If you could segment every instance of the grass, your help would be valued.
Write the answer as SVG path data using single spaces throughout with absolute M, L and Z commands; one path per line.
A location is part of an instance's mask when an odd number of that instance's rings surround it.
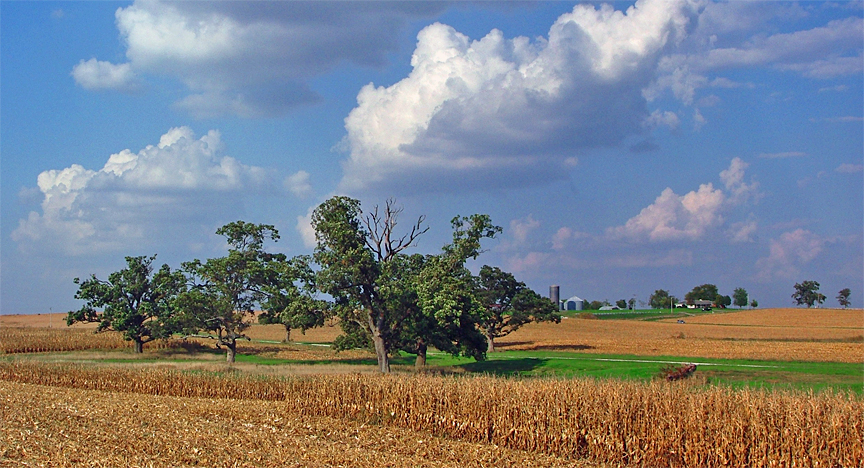
M 850 391 L 864 395 L 864 368 L 861 364 L 829 362 L 811 362 L 694 358 L 678 356 L 651 356 L 596 354 L 555 352 L 510 351 L 491 354 L 486 361 L 456 364 L 471 372 L 479 372 L 505 376 L 536 377 L 552 376 L 557 377 L 586 377 L 649 380 L 656 377 L 662 368 L 669 363 L 698 363 L 697 375 L 709 384 L 718 384 L 739 388 L 789 388 L 818 391 L 828 389 Z M 434 360 L 430 359 L 430 363 L 437 364 Z
M 864 366 L 855 363 L 695 358 L 683 356 L 648 356 L 556 351 L 501 351 L 489 354 L 487 360 L 481 361 L 435 352 L 429 352 L 427 364 L 431 370 L 447 373 L 468 373 L 525 378 L 551 377 L 560 378 L 589 377 L 593 378 L 647 381 L 657 378 L 664 366 L 679 363 L 695 363 L 699 366 L 695 375 L 704 383 L 739 388 L 791 389 L 819 391 L 832 389 L 864 395 Z M 56 358 L 97 364 L 160 365 L 199 363 L 220 364 L 225 352 L 214 349 L 205 349 L 192 354 L 158 352 L 137 356 L 127 350 L 104 352 L 89 356 L 82 352 L 78 360 L 75 352 L 55 353 Z M 238 365 L 274 367 L 283 366 L 303 367 L 324 372 L 331 366 L 368 368 L 377 366 L 376 358 L 370 354 L 366 357 L 348 356 L 323 352 L 314 357 L 284 358 L 271 351 L 258 354 L 240 354 L 236 356 Z M 391 364 L 397 372 L 413 372 L 415 355 L 401 354 L 391 359 Z M 52 361 L 51 355 L 42 354 L 40 360 Z

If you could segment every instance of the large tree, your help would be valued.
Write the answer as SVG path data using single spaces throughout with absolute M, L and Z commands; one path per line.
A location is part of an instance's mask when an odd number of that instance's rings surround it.
M 487 340 L 487 352 L 495 352 L 494 340 L 509 334 L 530 322 L 552 321 L 559 323 L 561 318 L 556 306 L 547 298 L 541 296 L 526 286 L 523 282 L 517 281 L 513 275 L 498 268 L 485 265 L 480 269 L 479 275 L 476 280 L 480 297 L 486 308 L 485 315 L 480 326 Z
M 440 254 L 427 257 L 416 284 L 420 312 L 418 321 L 426 327 L 407 327 L 409 341 L 414 341 L 421 345 L 417 349 L 417 365 L 425 364 L 426 342 L 442 351 L 484 359 L 487 346 L 481 323 L 486 313 L 485 305 L 477 290 L 474 276 L 465 266 L 467 259 L 476 259 L 481 253 L 481 240 L 493 238 L 502 231 L 500 227 L 493 225 L 488 215 L 475 214 L 469 217 L 456 217 L 451 220 L 453 239 L 451 243 L 444 246 Z
M 73 281 L 80 286 L 74 298 L 86 301 L 80 310 L 68 312 L 66 321 L 68 326 L 78 322 L 98 322 L 97 332 L 108 330 L 121 332 L 125 340 L 133 341 L 135 353 L 142 353 L 144 344 L 151 341 L 170 337 L 176 326 L 174 315 L 173 302 L 184 286 L 185 278 L 179 271 L 172 271 L 168 265 L 164 265 L 153 275 L 152 263 L 157 256 L 149 256 L 125 257 L 127 267 L 109 274 L 107 281 L 100 280 L 94 275 L 82 282 L 78 277 Z
M 226 361 L 231 363 L 235 362 L 237 339 L 249 339 L 243 332 L 250 326 L 256 305 L 266 299 L 265 288 L 275 282 L 274 277 L 278 274 L 272 264 L 282 258 L 266 253 L 263 249 L 264 242 L 269 239 L 275 241 L 279 239 L 278 231 L 271 225 L 258 225 L 237 220 L 220 228 L 215 233 L 226 237 L 229 245 L 228 256 L 210 259 L 203 263 L 198 259 L 182 264 L 191 282 L 190 288 L 179 296 L 177 304 L 182 313 L 187 334 L 215 339 L 218 346 L 226 346 Z M 207 332 L 200 336 L 199 331 Z
M 262 313 L 257 317 L 260 324 L 279 324 L 285 327 L 285 342 L 291 341 L 291 330 L 300 330 L 303 334 L 308 329 L 323 326 L 328 314 L 327 302 L 316 297 L 315 274 L 310 264 L 312 258 L 302 255 L 287 260 L 284 255 L 276 254 L 268 263 L 271 272 L 263 277 L 270 280 L 263 285 L 261 290 L 263 298 L 261 303 Z
M 697 300 L 702 300 L 715 301 L 719 294 L 717 286 L 713 284 L 705 284 L 694 287 L 690 292 L 685 294 L 685 300 L 688 304 L 692 304 Z
M 474 326 L 471 296 L 462 293 L 467 290 L 460 279 L 465 260 L 478 255 L 480 238 L 495 231 L 485 216 L 454 219 L 454 243 L 445 247 L 441 255 L 431 256 L 406 255 L 402 252 L 415 244 L 416 239 L 428 230 L 422 216 L 402 235 L 395 231 L 401 211 L 390 199 L 382 209 L 377 207 L 364 215 L 358 200 L 338 195 L 316 207 L 311 220 L 318 243 L 313 257 L 320 268 L 317 274 L 318 289 L 333 298 L 332 309 L 339 319 L 344 332 L 334 344 L 339 348 L 371 345 L 375 350 L 380 372 L 390 372 L 390 354 L 400 349 L 418 353 L 418 364 L 425 360 L 426 348 L 431 345 L 445 349 L 469 348 L 470 336 L 461 334 Z
M 740 308 L 748 306 L 748 300 L 749 296 L 745 288 L 740 287 L 735 289 L 734 289 L 733 293 L 734 305 Z
M 401 322 L 406 312 L 399 297 L 403 291 L 397 286 L 399 271 L 397 258 L 400 253 L 414 244 L 417 238 L 429 229 L 423 226 L 424 217 L 420 217 L 408 233 L 400 236 L 394 231 L 400 211 L 389 200 L 382 215 L 377 208 L 365 217 L 358 200 L 336 195 L 315 208 L 311 218 L 317 241 L 314 258 L 320 267 L 317 280 L 318 288 L 333 298 L 332 309 L 339 318 L 347 337 L 336 342 L 337 346 L 343 347 L 371 342 L 375 350 L 380 372 L 390 372 L 389 356 L 398 340 Z
M 848 307 L 851 303 L 849 299 L 851 292 L 849 288 L 845 288 L 840 290 L 836 298 L 837 298 L 838 302 L 844 309 Z
M 677 302 L 677 298 L 670 295 L 668 291 L 661 289 L 657 289 L 649 298 L 649 304 L 651 308 L 658 309 L 670 309 L 675 302 Z
M 806 304 L 808 308 L 813 306 L 815 304 L 821 304 L 827 299 L 823 294 L 819 293 L 820 284 L 817 281 L 807 280 L 801 283 L 797 283 L 794 285 L 795 291 L 791 297 L 796 301 L 797 305 L 801 305 Z

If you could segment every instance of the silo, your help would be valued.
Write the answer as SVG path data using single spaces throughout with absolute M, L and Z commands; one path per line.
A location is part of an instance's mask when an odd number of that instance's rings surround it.
M 558 285 L 551 285 L 550 288 L 549 298 L 553 304 L 560 309 L 560 289 Z

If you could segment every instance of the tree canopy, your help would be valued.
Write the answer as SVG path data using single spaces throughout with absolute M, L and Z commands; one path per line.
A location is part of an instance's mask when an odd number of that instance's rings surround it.
M 715 302 L 719 294 L 717 286 L 713 284 L 705 284 L 694 287 L 690 292 L 685 294 L 685 300 L 688 304 L 692 304 L 697 300 L 705 300 Z
M 285 342 L 291 341 L 291 330 L 299 330 L 303 333 L 310 328 L 322 326 L 329 314 L 328 303 L 316 296 L 315 274 L 311 265 L 311 258 L 303 254 L 287 260 L 284 255 L 274 255 L 268 265 L 272 270 L 265 278 L 265 282 L 261 287 L 261 314 L 257 317 L 260 324 L 279 324 L 285 327 Z
M 807 305 L 808 308 L 816 304 L 821 304 L 827 299 L 823 294 L 819 293 L 820 284 L 817 281 L 807 280 L 801 283 L 797 283 L 794 285 L 795 291 L 792 295 L 792 297 L 796 302 L 797 305 Z
M 275 241 L 279 239 L 278 231 L 271 225 L 258 225 L 237 220 L 220 228 L 215 233 L 226 237 L 229 247 L 228 256 L 210 259 L 203 263 L 198 259 L 182 264 L 190 283 L 188 290 L 179 295 L 177 304 L 180 311 L 185 332 L 191 335 L 204 330 L 207 335 L 196 335 L 215 339 L 218 346 L 227 347 L 226 358 L 227 362 L 234 362 L 236 353 L 236 343 L 238 339 L 248 339 L 243 332 L 250 326 L 256 305 L 266 299 L 265 286 L 275 284 L 278 270 L 273 267 L 274 263 L 285 258 L 266 253 L 263 249 L 264 242 L 268 239 Z
M 649 300 L 649 304 L 652 308 L 657 309 L 669 309 L 678 300 L 674 296 L 670 296 L 669 292 L 662 289 L 658 289 L 650 296 Z
M 851 292 L 849 288 L 845 288 L 840 290 L 836 298 L 838 302 L 844 309 L 851 305 L 849 299 Z
M 749 295 L 745 288 L 740 287 L 733 290 L 733 295 L 734 305 L 740 308 L 748 306 L 748 301 Z
M 76 322 L 98 322 L 97 332 L 108 330 L 121 332 L 125 340 L 134 341 L 136 354 L 143 352 L 143 344 L 158 339 L 168 338 L 178 328 L 174 318 L 174 300 L 184 287 L 185 277 L 179 271 L 172 271 L 168 265 L 164 265 L 153 275 L 152 263 L 157 256 L 125 256 L 127 267 L 109 275 L 107 281 L 100 280 L 94 275 L 82 282 L 78 277 L 73 281 L 80 286 L 74 298 L 86 301 L 80 310 L 68 312 L 66 321 L 68 326 Z M 104 309 L 100 313 L 97 308 Z
M 494 339 L 505 336 L 520 328 L 528 322 L 552 321 L 559 323 L 561 319 L 558 309 L 549 299 L 541 296 L 526 286 L 523 282 L 517 281 L 513 275 L 498 268 L 485 265 L 480 269 L 479 275 L 476 279 L 480 297 L 485 307 L 485 315 L 479 326 L 486 337 L 488 346 L 487 352 L 494 352 Z
M 418 363 L 425 359 L 426 349 L 431 345 L 446 351 L 461 352 L 482 357 L 476 350 L 477 334 L 476 330 L 477 312 L 481 307 L 470 287 L 470 275 L 464 267 L 465 260 L 479 256 L 481 238 L 494 236 L 501 229 L 493 226 L 486 215 L 476 215 L 466 218 L 457 217 L 453 219 L 454 240 L 437 255 L 408 255 L 402 252 L 413 246 L 418 237 L 427 232 L 422 215 L 403 235 L 395 231 L 401 209 L 390 199 L 381 210 L 377 206 L 367 214 L 363 213 L 359 201 L 348 197 L 336 196 L 325 201 L 313 211 L 311 222 L 316 234 L 317 244 L 313 258 L 320 268 L 317 274 L 317 285 L 320 291 L 333 297 L 332 310 L 339 317 L 343 332 L 335 344 L 340 348 L 370 345 L 375 349 L 380 372 L 390 372 L 389 355 L 399 349 L 418 354 Z

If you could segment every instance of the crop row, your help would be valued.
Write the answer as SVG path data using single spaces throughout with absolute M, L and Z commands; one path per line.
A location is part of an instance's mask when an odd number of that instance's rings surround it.
M 248 376 L 185 373 L 153 369 L 110 369 L 10 361 L 0 363 L 0 379 L 27 383 L 98 390 L 189 397 L 284 401 L 294 414 L 324 416 L 422 431 L 444 437 L 625 466 L 862 466 L 864 459 L 864 401 L 852 394 L 772 392 L 696 386 L 663 382 L 644 383 L 585 380 L 518 380 L 478 377 L 333 375 L 296 378 L 267 378 Z
M 94 350 L 123 349 L 132 347 L 132 342 L 123 340 L 121 333 L 109 331 L 95 334 L 93 329 L 73 329 L 29 328 L 2 327 L 0 331 L 0 354 L 6 354 Z M 170 348 L 179 346 L 177 340 L 159 340 L 147 344 L 148 349 L 157 349 Z

